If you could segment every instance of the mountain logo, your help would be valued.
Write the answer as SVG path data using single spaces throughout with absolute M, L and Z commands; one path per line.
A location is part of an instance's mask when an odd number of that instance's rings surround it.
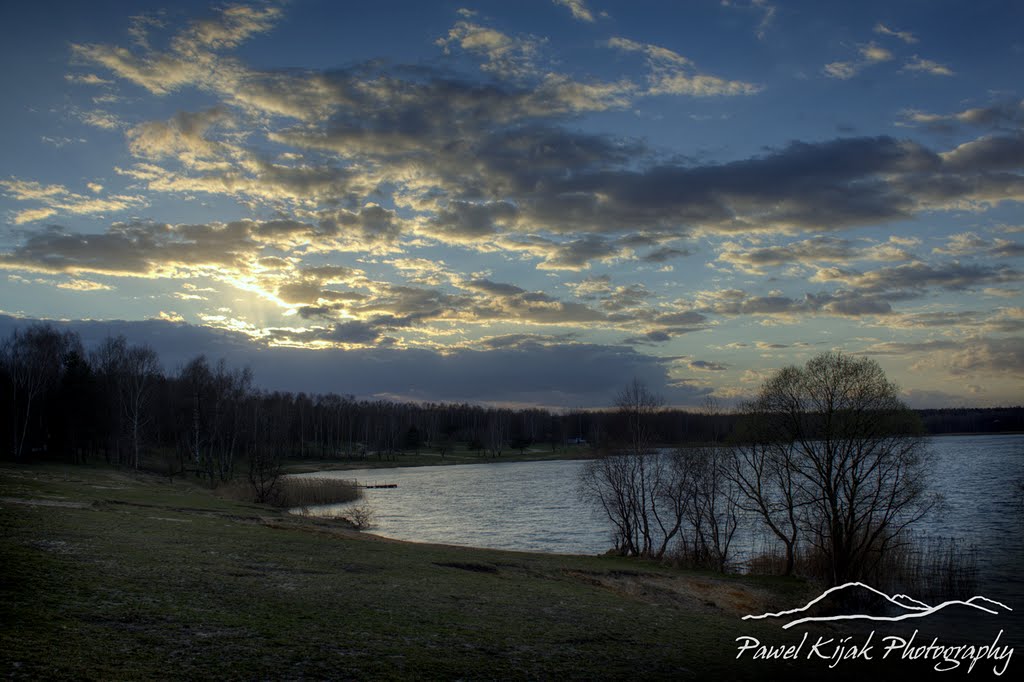
M 1013 610 L 1009 606 L 983 596 L 974 596 L 966 600 L 948 600 L 935 605 L 931 605 L 904 594 L 892 596 L 861 582 L 849 582 L 829 589 L 803 606 L 793 609 L 756 615 L 752 614 L 744 616 L 742 620 L 759 620 L 773 618 L 796 617 L 783 625 L 784 630 L 804 623 L 852 620 L 864 620 L 894 622 L 929 616 L 945 609 L 956 608 L 972 609 L 992 615 L 996 615 Z M 866 613 L 855 613 L 832 615 L 804 615 L 825 600 L 844 600 L 848 602 L 866 597 L 876 601 L 880 599 L 889 604 L 897 610 L 896 615 L 874 615 Z

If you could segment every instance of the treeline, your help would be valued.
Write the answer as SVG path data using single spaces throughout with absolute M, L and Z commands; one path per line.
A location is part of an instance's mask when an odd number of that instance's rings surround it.
M 739 421 L 739 414 L 711 406 L 701 411 L 690 411 L 673 408 L 665 408 L 650 416 L 651 429 L 658 434 L 662 445 L 670 446 L 688 443 L 710 443 L 727 441 L 732 437 Z M 916 409 L 926 433 L 930 435 L 998 433 L 1024 433 L 1024 405 L 1016 407 Z M 590 443 L 602 446 L 621 442 L 623 431 L 614 414 L 590 411 L 571 416 L 579 423 L 573 429 Z
M 279 462 L 286 458 L 394 458 L 397 453 L 430 448 L 442 457 L 458 443 L 482 456 L 498 457 L 509 449 L 545 444 L 557 449 L 569 441 L 571 419 L 538 409 L 498 409 L 465 404 L 415 404 L 392 401 L 368 401 L 341 394 L 310 394 L 260 390 L 254 386 L 251 369 L 231 369 L 224 360 L 213 362 L 201 354 L 173 373 L 165 372 L 151 346 L 129 344 L 124 337 L 107 338 L 97 348 L 85 349 L 78 335 L 40 323 L 14 332 L 0 344 L 0 430 L 5 456 L 17 460 L 103 461 L 137 468 L 145 464 L 192 472 L 215 481 L 234 478 L 240 464 Z
M 935 435 L 959 433 L 969 434 L 974 433 L 999 433 L 1024 432 L 1024 407 L 984 408 L 954 408 L 917 410 L 928 433 Z
M 443 458 L 456 447 L 487 457 L 498 457 L 509 451 L 542 447 L 557 450 L 573 442 L 600 450 L 612 450 L 627 438 L 628 426 L 618 412 L 578 410 L 560 414 L 542 409 L 505 409 L 478 405 L 358 400 L 342 393 L 314 394 L 259 390 L 250 369 L 236 369 L 201 355 L 168 373 L 151 346 L 129 344 L 124 337 L 110 337 L 94 348 L 84 348 L 78 334 L 38 323 L 12 333 L 0 346 L 0 453 L 13 460 L 105 461 L 120 466 L 158 466 L 169 471 L 190 471 L 213 481 L 234 478 L 239 466 L 274 467 L 287 458 L 394 459 L 398 453 L 429 451 Z M 736 416 L 711 409 L 701 413 L 670 409 L 652 415 L 652 428 L 665 444 L 722 442 L 734 431 Z M 923 411 L 924 422 L 934 433 L 1024 429 L 1024 408 L 1000 410 Z

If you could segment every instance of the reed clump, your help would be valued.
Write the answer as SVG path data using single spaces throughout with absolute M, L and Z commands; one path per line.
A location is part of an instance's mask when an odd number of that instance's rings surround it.
M 273 501 L 275 506 L 291 508 L 352 502 L 362 498 L 362 492 L 354 481 L 337 478 L 323 477 L 303 477 L 290 476 L 279 479 L 275 496 Z

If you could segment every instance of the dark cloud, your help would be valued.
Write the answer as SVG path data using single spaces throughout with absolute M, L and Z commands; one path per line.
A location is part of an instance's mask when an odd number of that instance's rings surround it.
M 461 201 L 452 201 L 443 209 L 439 210 L 431 222 L 435 230 L 432 235 L 443 235 L 456 240 L 472 240 L 482 238 L 499 233 L 499 222 L 510 223 L 518 217 L 518 209 L 509 202 L 496 202 L 480 204 Z
M 907 117 L 910 121 L 924 125 L 941 132 L 950 132 L 961 126 L 970 126 L 1005 131 L 1020 131 L 1024 126 L 1024 101 L 1009 101 L 982 107 L 977 107 L 946 115 L 932 114 L 916 111 L 907 112 Z
M 964 144 L 944 155 L 944 166 L 950 171 L 956 173 L 989 173 L 1008 170 L 1017 170 L 1024 166 L 1024 136 L 1016 135 L 1014 136 L 998 136 L 984 137 Z
M 915 260 L 915 256 L 904 248 L 909 244 L 913 244 L 915 240 L 901 240 L 897 238 L 871 246 L 861 246 L 850 240 L 828 236 L 817 236 L 809 239 L 766 247 L 744 248 L 732 242 L 726 243 L 719 257 L 720 261 L 734 265 L 750 274 L 761 274 L 763 268 L 784 266 L 789 264 L 842 263 L 860 260 L 893 261 L 904 261 Z
M 997 375 L 1008 375 L 1016 377 L 1024 377 L 1024 337 L 977 337 L 967 340 L 952 357 L 951 370 L 954 374 L 969 375 L 980 371 Z
M 629 337 L 621 342 L 628 345 L 654 345 L 666 342 L 672 339 L 673 335 L 667 331 L 663 330 L 652 330 L 640 336 Z
M 654 321 L 659 324 L 671 326 L 676 325 L 699 325 L 707 321 L 707 317 L 699 312 L 693 311 L 682 311 L 678 312 L 666 313 L 655 316 Z
M 651 263 L 662 263 L 688 256 L 693 254 L 690 250 L 667 247 L 662 247 L 649 252 L 641 257 L 643 261 Z
M 933 287 L 956 291 L 978 286 L 1020 281 L 1024 275 L 1013 267 L 1001 265 L 964 264 L 956 261 L 934 264 L 918 262 L 892 267 L 887 267 L 861 273 L 836 269 L 819 270 L 814 281 L 831 281 L 840 282 L 865 294 L 878 294 L 890 298 L 900 295 L 917 295 Z
M 201 352 L 212 358 L 225 357 L 231 366 L 251 366 L 257 385 L 269 389 L 314 392 L 350 393 L 360 397 L 387 396 L 404 399 L 485 402 L 518 402 L 554 407 L 608 407 L 621 387 L 636 377 L 673 404 L 698 404 L 709 389 L 669 381 L 666 362 L 622 346 L 603 346 L 591 344 L 513 344 L 481 351 L 462 349 L 442 354 L 434 351 L 376 348 L 349 350 L 310 350 L 261 346 L 240 334 L 160 321 L 112 322 L 57 322 L 58 326 L 80 332 L 87 347 L 93 346 L 109 335 L 124 334 L 132 343 L 151 343 L 170 372 Z M 5 336 L 13 329 L 31 322 L 0 315 L 0 335 Z
M 341 323 L 336 324 L 331 332 L 325 338 L 332 341 L 349 344 L 374 345 L 381 336 L 380 330 L 374 325 L 370 323 L 361 321 L 353 321 L 349 322 Z
M 688 363 L 688 366 L 692 369 L 700 371 L 725 371 L 729 366 L 721 363 L 701 360 L 694 360 Z
M 481 292 L 492 295 L 503 297 L 514 296 L 526 293 L 524 289 L 510 284 L 493 282 L 487 279 L 477 279 L 461 284 L 465 288 Z
M 716 297 L 705 305 L 700 311 L 732 316 L 745 315 L 770 316 L 791 316 L 807 314 L 822 314 L 853 317 L 865 315 L 886 315 L 892 312 L 891 304 L 880 298 L 848 290 L 838 290 L 834 292 L 808 293 L 801 298 L 793 298 L 779 294 L 764 296 L 752 296 L 746 292 L 738 290 L 728 290 L 717 293 Z
M 22 244 L 5 254 L 0 254 L 0 266 L 57 273 L 66 272 L 91 272 L 116 275 L 140 276 L 171 275 L 177 269 L 211 267 L 241 267 L 249 256 L 262 247 L 256 238 L 257 223 L 248 220 L 221 224 L 171 226 L 160 223 L 116 223 L 100 234 L 70 233 L 61 228 L 53 227 L 31 235 Z

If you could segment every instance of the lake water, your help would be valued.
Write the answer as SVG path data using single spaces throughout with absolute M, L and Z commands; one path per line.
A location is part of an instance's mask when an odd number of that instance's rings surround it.
M 366 489 L 364 501 L 374 510 L 374 533 L 388 537 L 419 542 L 442 543 L 501 549 L 580 554 L 601 554 L 613 546 L 608 521 L 576 493 L 578 475 L 584 461 L 564 461 L 522 462 L 359 470 L 310 474 L 355 479 L 362 483 L 395 483 L 396 489 Z M 977 545 L 980 584 L 1010 586 L 1019 596 L 1024 559 L 1024 510 L 1014 485 L 1024 478 L 1024 435 L 944 436 L 930 440 L 937 461 L 929 483 L 945 497 L 945 508 L 918 523 L 914 528 L 930 536 L 963 539 Z M 343 514 L 346 505 L 318 508 L 318 514 Z

